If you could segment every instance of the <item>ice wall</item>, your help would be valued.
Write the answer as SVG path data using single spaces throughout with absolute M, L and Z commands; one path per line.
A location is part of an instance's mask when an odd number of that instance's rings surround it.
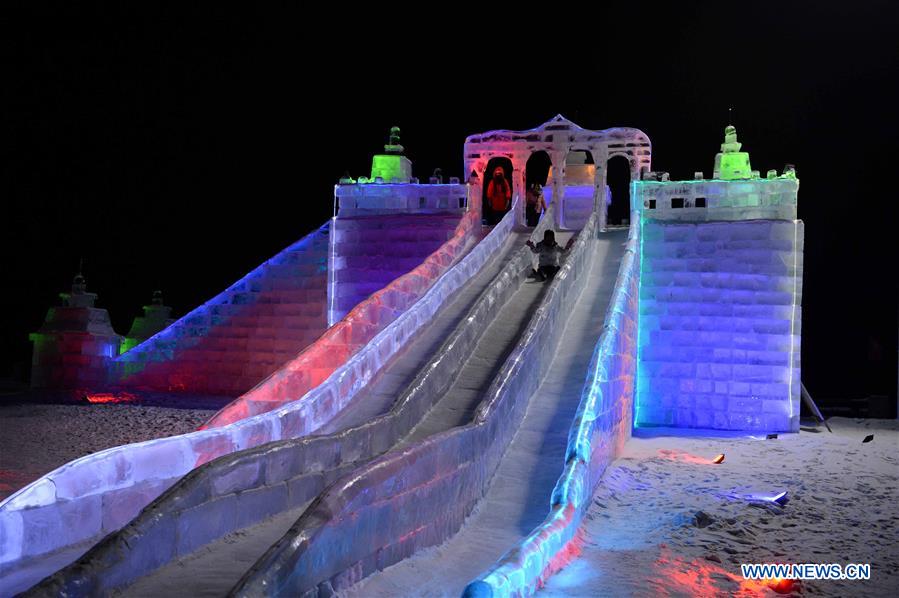
M 468 207 L 468 190 L 465 184 L 340 184 L 335 187 L 335 214 L 342 218 L 377 214 L 454 213 L 462 214 Z
M 632 207 L 648 220 L 681 221 L 729 221 L 758 219 L 795 220 L 797 216 L 798 179 L 788 175 L 766 179 L 751 179 L 727 181 L 718 180 L 660 181 L 637 180 L 631 187 Z
M 571 230 L 579 230 L 583 228 L 593 211 L 595 191 L 593 185 L 567 185 L 564 191 L 563 198 L 558 208 L 557 220 L 559 228 Z M 544 190 L 544 198 L 548 206 L 553 198 L 553 188 L 548 185 Z M 608 187 L 606 187 L 606 196 L 608 193 Z
M 668 222 L 646 218 L 643 224 L 643 256 L 640 296 L 640 346 L 639 381 L 635 417 L 637 426 L 668 426 L 767 431 L 798 431 L 800 388 L 800 344 L 803 249 L 803 223 L 797 220 L 750 220 L 727 222 Z
M 329 224 L 327 223 L 267 261 L 220 294 L 114 360 L 111 365 L 110 381 L 114 386 L 160 391 L 174 391 L 200 394 L 236 396 L 250 389 L 303 349 L 326 329 L 326 295 Z
M 429 288 L 442 276 L 481 238 L 480 211 L 470 210 L 460 219 L 450 238 L 416 267 L 368 297 L 306 349 L 262 382 L 218 412 L 204 427 L 218 427 L 275 409 L 300 398 L 323 382 L 377 335 L 425 295 Z M 344 406 L 333 396 L 316 404 L 316 409 L 307 413 L 307 421 L 297 423 L 312 432 Z M 439 306 L 445 297 L 435 300 Z
M 395 279 L 412 270 L 453 236 L 461 215 L 452 213 L 345 216 L 342 212 L 333 220 L 330 241 L 328 277 L 328 321 L 332 324 L 340 320 L 362 301 Z

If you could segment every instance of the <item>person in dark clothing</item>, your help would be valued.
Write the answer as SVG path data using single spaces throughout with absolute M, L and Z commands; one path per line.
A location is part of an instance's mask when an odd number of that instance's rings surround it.
M 502 167 L 497 167 L 494 171 L 493 175 L 487 186 L 486 196 L 489 212 L 487 216 L 487 220 L 489 224 L 497 224 L 509 209 L 511 204 L 511 198 L 512 194 L 510 185 L 506 178 Z
M 535 272 L 536 277 L 544 281 L 551 278 L 557 273 L 560 268 L 560 258 L 569 251 L 575 240 L 573 235 L 564 248 L 556 243 L 553 229 L 544 231 L 544 239 L 535 245 L 532 241 L 528 240 L 526 244 L 534 253 L 539 255 L 538 266 Z
M 528 190 L 526 198 L 526 222 L 528 227 L 536 227 L 539 221 L 540 214 L 546 210 L 545 200 L 544 199 L 542 185 L 536 183 Z

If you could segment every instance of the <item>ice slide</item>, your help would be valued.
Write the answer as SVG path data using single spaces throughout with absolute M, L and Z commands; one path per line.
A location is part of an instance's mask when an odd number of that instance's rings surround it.
M 479 215 L 472 210 L 462 215 L 454 233 L 418 267 L 397 279 L 361 303 L 331 329 L 268 379 L 278 392 L 262 407 L 263 414 L 190 434 L 117 447 L 79 459 L 49 473 L 0 503 L 0 595 L 12 588 L 24 588 L 80 555 L 100 538 L 116 530 L 188 471 L 222 455 L 284 438 L 293 438 L 306 434 L 327 422 L 350 399 L 355 388 L 376 372 L 390 356 L 407 342 L 433 312 L 484 263 L 491 251 L 486 239 L 475 247 L 479 251 L 469 251 L 480 237 Z M 314 385 L 307 373 L 311 369 L 321 378 L 342 368 L 342 373 L 327 384 Z M 296 400 L 307 394 L 311 386 L 322 391 L 310 401 Z M 510 227 L 498 226 L 497 235 L 507 234 Z M 189 325 L 203 326 L 192 321 L 191 314 L 182 319 Z M 241 290 L 236 285 L 222 295 Z M 354 366 L 345 367 L 351 355 Z
M 460 596 L 467 585 L 518 543 L 547 516 L 549 500 L 565 461 L 568 432 L 577 410 L 590 360 L 602 329 L 626 239 L 626 231 L 617 230 L 602 235 L 596 242 L 595 254 L 582 293 L 574 304 L 566 307 L 569 313 L 546 375 L 528 401 L 526 411 L 511 442 L 499 462 L 485 495 L 459 533 L 434 550 L 413 556 L 372 575 L 360 582 L 351 590 L 361 596 L 422 594 Z
M 527 447 L 537 440 L 542 454 L 551 446 L 556 433 L 557 460 L 534 503 L 520 497 L 536 496 L 531 480 L 525 480 L 511 493 L 522 506 L 506 525 L 519 524 L 518 536 L 509 536 L 481 555 L 479 546 L 462 548 L 460 559 L 481 568 L 471 574 L 473 578 L 545 517 L 553 482 L 560 476 L 566 455 L 565 437 L 581 397 L 580 390 L 603 323 L 625 237 L 623 231 L 596 241 L 590 233 L 581 235 L 565 267 L 547 292 L 519 341 L 502 365 L 471 418 L 438 406 L 417 430 L 421 435 L 402 442 L 400 448 L 345 476 L 318 498 L 280 541 L 254 567 L 234 590 L 237 595 L 296 594 L 317 589 L 321 592 L 346 590 L 352 583 L 427 546 L 435 545 L 452 536 L 486 491 L 502 492 L 502 483 L 527 464 Z M 524 431 L 500 469 L 496 489 L 488 482 L 522 419 Z M 497 512 L 508 515 L 514 505 L 498 502 Z M 468 421 L 465 425 L 440 433 L 440 419 L 449 427 Z M 567 415 L 558 397 L 570 395 Z M 433 586 L 435 593 L 445 594 L 451 586 Z M 557 351 L 564 330 L 564 341 L 571 349 Z M 418 578 L 408 590 L 421 593 Z M 457 579 L 460 590 L 472 578 Z M 495 503 L 489 499 L 483 509 L 490 509 Z M 497 529 L 490 529 L 488 535 L 498 535 Z M 536 402 L 528 409 L 529 396 Z M 493 338 L 489 328 L 484 339 Z M 532 513 L 529 521 L 521 513 Z M 544 471 L 538 461 L 536 471 Z
M 481 396 L 457 409 L 436 407 L 398 448 L 343 477 L 317 498 L 283 538 L 266 553 L 231 591 L 236 595 L 296 595 L 359 590 L 360 595 L 451 595 L 491 565 L 546 516 L 553 488 L 567 461 L 566 435 L 581 410 L 581 391 L 606 315 L 626 237 L 623 231 L 594 238 L 596 218 L 592 216 L 561 273 L 548 288 L 533 316 Z M 411 577 L 402 574 L 404 563 L 379 574 L 375 573 L 427 547 L 437 545 L 452 537 L 477 505 L 478 515 L 451 544 L 458 570 L 448 566 L 445 558 L 424 561 L 425 572 L 410 559 Z M 488 344 L 502 345 L 502 338 L 493 339 L 491 324 L 484 337 Z M 351 587 L 375 572 L 365 585 Z M 465 387 L 461 375 L 452 386 Z
M 81 592 L 103 591 L 131 580 L 137 580 L 127 593 L 154 592 L 194 584 L 196 590 L 224 593 L 244 572 L 236 564 L 244 561 L 245 569 L 282 535 L 310 501 L 328 483 L 358 464 L 386 450 L 408 433 L 433 401 L 432 390 L 446 389 L 459 372 L 462 359 L 485 333 L 483 327 L 468 325 L 473 316 L 480 323 L 502 313 L 506 324 L 485 334 L 502 333 L 513 346 L 517 333 L 531 316 L 527 304 L 540 297 L 544 284 L 523 285 L 531 260 L 523 245 L 528 233 L 504 233 L 511 223 L 509 219 L 491 232 L 476 252 L 486 248 L 493 256 L 415 338 L 414 342 L 396 356 L 374 382 L 362 388 L 351 404 L 325 430 L 348 428 L 345 432 L 278 443 L 219 459 L 190 473 L 118 534 L 111 535 L 81 560 L 34 589 L 40 593 L 52 593 L 63 587 Z M 526 288 L 523 308 L 501 311 L 506 298 Z M 173 520 L 183 538 L 158 537 Z M 490 371 L 479 367 L 482 383 L 489 383 Z M 470 402 L 476 393 L 465 390 L 460 397 Z M 502 363 L 501 359 L 486 355 L 479 361 Z M 395 401 L 403 388 L 408 388 L 401 401 Z M 176 562 L 155 570 L 165 562 L 181 558 Z M 275 518 L 258 522 L 277 512 Z

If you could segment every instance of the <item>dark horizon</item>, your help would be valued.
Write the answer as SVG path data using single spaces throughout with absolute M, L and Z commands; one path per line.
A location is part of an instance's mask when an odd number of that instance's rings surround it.
M 816 6 L 813 14 L 789 6 L 751 16 L 695 14 L 633 16 L 608 13 L 593 33 L 570 33 L 569 48 L 558 48 L 560 32 L 523 34 L 509 47 L 421 22 L 418 26 L 369 28 L 335 21 L 320 29 L 331 36 L 319 47 L 308 37 L 316 28 L 297 7 L 280 14 L 246 15 L 216 10 L 198 18 L 154 16 L 153 23 L 104 12 L 84 28 L 74 15 L 29 14 L 3 43 L 9 74 L 4 86 L 2 181 L 6 275 L 0 344 L 0 378 L 26 379 L 32 351 L 27 337 L 70 284 L 82 256 L 88 284 L 122 335 L 158 287 L 179 317 L 223 289 L 331 216 L 334 183 L 345 172 L 367 176 L 372 155 L 381 149 L 390 126 L 398 125 L 416 176 L 424 181 L 437 166 L 448 176 L 462 176 L 462 145 L 466 136 L 494 129 L 530 129 L 560 113 L 587 129 L 633 126 L 647 132 L 653 144 L 653 168 L 681 180 L 702 169 L 709 178 L 731 107 L 743 146 L 760 172 L 795 163 L 800 180 L 799 217 L 805 221 L 802 370 L 804 382 L 825 411 L 852 407 L 852 399 L 885 394 L 896 408 L 898 318 L 894 200 L 885 188 L 893 171 L 896 92 L 895 5 L 864 1 L 851 8 Z

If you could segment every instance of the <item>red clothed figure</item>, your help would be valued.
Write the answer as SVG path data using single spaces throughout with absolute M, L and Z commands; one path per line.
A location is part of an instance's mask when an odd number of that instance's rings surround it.
M 504 175 L 503 169 L 499 167 L 493 172 L 493 177 L 488 184 L 487 191 L 487 198 L 489 206 L 494 212 L 500 213 L 508 210 L 511 202 L 511 189 L 509 184 Z

